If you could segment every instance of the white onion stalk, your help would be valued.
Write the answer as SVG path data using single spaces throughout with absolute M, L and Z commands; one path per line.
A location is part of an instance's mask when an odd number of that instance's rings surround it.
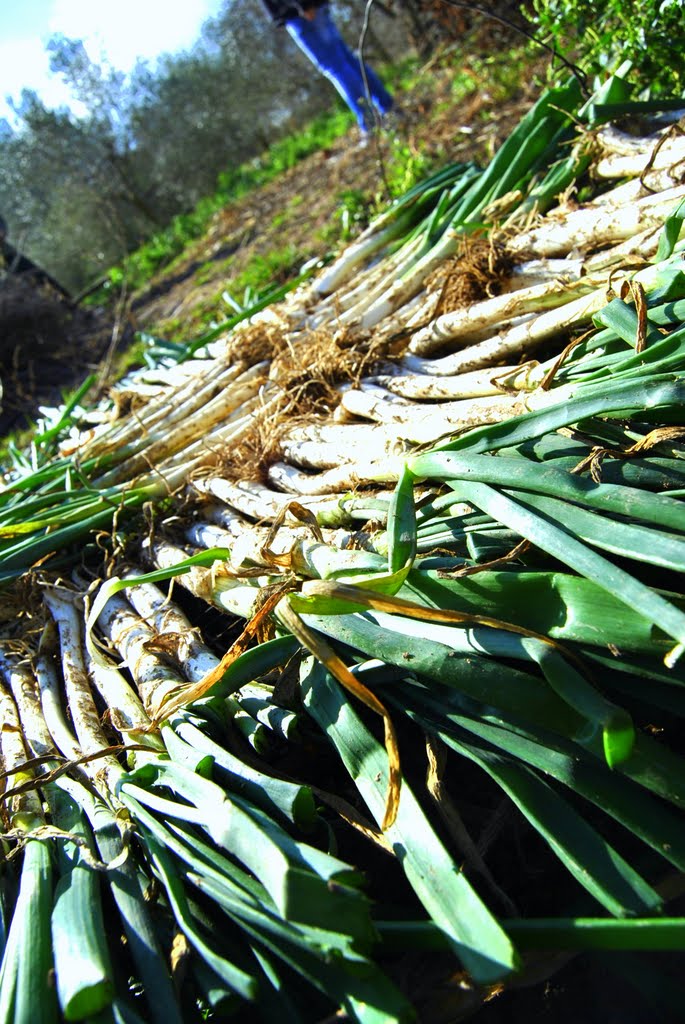
M 146 712 L 151 719 L 155 720 L 160 706 L 167 697 L 177 694 L 187 683 L 180 672 L 145 646 L 156 639 L 155 631 L 137 614 L 132 606 L 118 593 L 109 598 L 97 619 L 98 626 L 119 654 L 131 674 Z
M 147 436 L 145 446 L 98 479 L 98 486 L 106 487 L 135 477 L 161 462 L 164 458 L 181 450 L 198 437 L 206 434 L 214 427 L 224 428 L 226 424 L 238 421 L 255 408 L 258 401 L 259 390 L 265 376 L 260 374 L 247 381 L 234 382 L 233 386 L 223 390 L 205 405 L 173 426 L 169 421 L 159 424 L 153 433 Z
M 683 173 L 682 165 L 685 160 L 685 138 L 681 135 L 673 135 L 657 138 L 637 138 L 618 131 L 615 127 L 610 127 L 597 133 L 596 140 L 605 154 L 593 164 L 592 171 L 594 177 L 602 179 L 640 178 L 648 167 L 652 170 L 661 170 L 666 169 L 673 172 L 673 183 L 682 179 Z
M 562 255 L 575 249 L 594 248 L 627 239 L 641 231 L 661 225 L 685 194 L 685 186 L 680 186 L 632 201 L 628 200 L 621 205 L 587 206 L 558 218 L 547 216 L 538 227 L 509 239 L 508 248 L 513 257 L 531 254 L 549 257 Z
M 371 452 L 375 458 L 401 455 L 407 448 L 391 429 L 377 430 L 361 424 L 318 424 L 297 429 L 293 428 L 281 441 L 280 448 L 285 461 L 314 469 L 329 469 L 341 463 L 368 458 Z
M 368 450 L 368 445 L 372 443 L 377 446 L 381 444 L 386 447 L 389 454 L 400 454 L 392 448 L 399 447 L 391 431 L 376 431 L 363 424 L 337 424 L 329 422 L 315 422 L 313 423 L 297 423 L 284 433 L 281 438 L 281 444 L 285 446 L 295 443 L 307 442 L 338 445 L 349 451 L 357 449 L 363 452 Z
M 269 531 L 269 527 L 259 527 L 241 517 L 229 513 L 230 527 L 225 525 L 219 512 L 211 508 L 202 509 L 204 515 L 208 516 L 210 521 L 198 520 L 192 523 L 185 532 L 190 543 L 197 547 L 203 547 L 209 549 L 215 547 L 224 547 L 229 548 L 248 534 L 252 537 L 253 544 L 261 545 L 265 541 Z
M 367 302 L 364 307 L 349 311 L 340 319 L 344 323 L 352 323 L 361 330 L 372 328 L 390 316 L 413 298 L 423 287 L 426 278 L 448 258 L 454 255 L 458 250 L 463 236 L 461 232 L 454 228 L 448 228 L 438 243 L 420 259 L 407 268 L 405 273 L 386 279 L 387 286 L 381 295 L 374 298 L 371 303 Z M 547 255 L 546 253 L 533 251 L 535 257 Z
M 149 449 L 145 449 L 94 482 L 103 487 L 116 485 L 125 486 L 130 483 L 140 487 L 147 483 L 167 484 L 166 489 L 170 493 L 186 480 L 191 471 L 207 462 L 220 446 L 231 440 L 237 440 L 246 434 L 252 426 L 255 417 L 241 409 L 239 414 L 231 414 L 205 435 L 201 423 L 185 424 L 178 430 L 162 438 Z M 257 399 L 253 399 L 251 403 L 252 409 L 262 409 Z
M 441 376 L 461 373 L 496 364 L 531 348 L 546 339 L 584 325 L 607 304 L 610 297 L 604 287 L 555 309 L 549 310 L 527 322 L 461 351 L 433 360 L 424 360 L 408 354 L 403 360 L 403 365 L 410 371 Z M 618 270 L 611 278 L 611 290 L 619 293 L 623 282 L 630 280 L 639 284 L 648 292 L 658 279 L 660 272 L 673 260 L 668 260 L 655 264 L 650 264 L 634 274 Z
M 645 164 L 651 156 L 655 145 L 661 140 L 661 135 L 644 136 L 630 135 L 616 127 L 616 124 L 608 124 L 597 129 L 594 134 L 594 142 L 604 156 L 608 157 L 625 156 L 641 157 Z M 640 173 L 641 166 L 636 173 Z
M 164 539 L 156 538 L 154 542 L 144 541 L 142 547 L 151 557 L 156 568 L 169 570 L 188 558 L 188 552 L 183 548 Z M 200 566 L 193 566 L 178 578 L 177 582 L 184 586 L 189 592 L 211 604 L 211 587 L 208 582 L 218 571 L 215 565 L 208 570 Z
M 401 252 L 369 271 L 348 293 L 334 296 L 334 315 L 328 314 L 324 321 L 319 321 L 315 313 L 314 324 L 335 324 L 342 327 L 367 329 L 370 325 L 363 322 L 367 309 L 377 300 L 381 299 L 388 287 L 389 282 L 399 280 L 409 271 L 415 262 L 418 249 L 418 240 L 415 240 L 416 244 L 403 259 L 399 258 Z
M 282 407 L 283 398 L 281 389 L 273 388 L 264 390 L 255 398 L 206 433 L 200 423 L 194 434 L 195 439 L 191 439 L 182 452 L 178 451 L 164 459 L 154 467 L 154 471 L 163 477 L 174 481 L 175 487 L 187 481 L 191 471 L 205 465 L 228 445 L 233 446 L 249 434 L 256 424 L 268 422 L 268 418 Z
M 508 278 L 500 280 L 501 296 L 519 293 L 524 294 L 527 289 L 553 282 L 560 286 L 565 282 L 572 284 L 587 272 L 584 259 L 566 257 L 558 259 L 541 259 L 529 260 L 514 267 Z M 407 335 L 429 330 L 432 323 L 439 318 L 435 316 L 442 293 L 442 283 L 436 282 L 431 289 L 419 291 L 414 297 L 383 320 L 374 330 L 374 339 L 379 341 L 388 340 L 399 334 Z M 510 321 L 512 325 L 530 318 L 534 313 L 517 313 L 511 316 Z M 478 309 L 482 303 L 475 303 L 471 306 L 459 309 Z M 470 335 L 470 340 L 478 340 L 478 331 Z M 491 302 L 490 298 L 482 302 Z
M 335 493 L 345 490 L 353 490 L 362 483 L 385 483 L 396 482 L 401 472 L 404 461 L 403 457 L 395 456 L 379 460 L 368 460 L 345 464 L 315 475 L 299 471 L 293 467 L 281 462 L 272 465 L 269 470 L 269 479 L 277 487 L 293 495 L 319 495 Z
M 227 547 L 230 551 L 229 566 L 236 573 L 242 569 L 260 566 L 266 571 L 269 564 L 262 554 L 262 549 L 268 540 L 269 528 L 246 523 L 241 533 L 237 536 L 216 525 L 197 521 L 186 530 L 186 536 L 190 544 L 197 548 Z
M 407 399 L 434 402 L 477 398 L 492 395 L 499 395 L 508 390 L 532 390 L 543 378 L 548 369 L 535 362 L 522 365 L 500 366 L 494 368 L 480 369 L 450 377 L 418 373 L 368 378 L 369 383 L 373 383 L 396 395 Z M 362 380 L 363 387 L 367 380 Z
M 663 227 L 663 223 L 659 223 L 625 239 L 608 248 L 601 250 L 588 258 L 584 262 L 584 273 L 598 274 L 608 271 L 620 270 L 628 264 L 634 264 L 640 261 L 651 261 L 655 257 Z
M 67 759 L 78 760 L 83 753 L 76 737 L 66 718 L 60 692 L 60 682 L 53 658 L 47 649 L 57 645 L 56 627 L 53 621 L 49 621 L 46 625 L 41 641 L 40 648 L 35 660 L 35 673 L 39 690 L 42 715 L 57 748 Z
M 343 325 L 355 325 L 365 307 L 371 300 L 381 296 L 387 287 L 388 281 L 402 276 L 412 265 L 423 244 L 423 238 L 415 237 L 398 250 L 364 272 L 358 280 L 354 280 L 346 291 L 338 291 L 318 305 L 309 318 L 309 323 L 314 327 L 327 323 L 338 322 Z
M 153 584 L 146 582 L 140 582 L 127 589 L 128 600 L 136 612 L 153 629 L 157 636 L 163 640 L 179 664 L 187 681 L 193 683 L 199 681 L 211 670 L 217 667 L 220 661 L 206 645 L 183 611 L 166 594 Z M 134 579 L 142 574 L 137 569 L 127 575 L 127 579 Z
M 442 284 L 438 281 L 429 290 L 425 290 L 422 284 L 415 294 L 394 311 L 389 313 L 375 326 L 374 337 L 379 340 L 390 339 L 393 335 L 421 328 L 433 319 L 442 291 Z M 584 260 L 567 258 L 553 260 L 539 259 L 529 260 L 513 268 L 509 278 L 501 283 L 504 292 L 509 293 L 529 288 L 556 279 L 560 281 L 576 281 L 584 271 Z M 377 295 L 377 291 L 370 293 L 366 286 L 366 282 L 363 278 L 359 283 L 355 318 L 363 319 L 365 310 Z M 388 288 L 388 282 L 392 277 L 389 271 L 383 275 L 384 288 Z M 352 313 L 349 317 L 350 326 L 354 326 Z M 347 316 L 341 319 L 344 324 L 348 322 Z
M 130 741 L 142 740 L 149 731 L 150 720 L 138 696 L 116 666 L 112 664 L 105 664 L 104 659 L 90 657 L 88 664 L 88 671 L 108 710 L 110 720 L 115 728 Z
M 504 292 L 511 293 L 534 287 L 549 282 L 570 283 L 574 282 L 583 274 L 587 272 L 585 259 L 580 257 L 564 256 L 560 258 L 538 258 L 527 260 L 514 266 L 508 278 L 501 283 Z
M 0 731 L 0 763 L 9 780 L 4 788 L 15 788 L 32 779 L 34 774 L 25 768 L 29 755 L 24 743 L 23 732 L 15 703 L 10 691 L 0 683 L 0 713 L 2 724 Z M 27 832 L 44 824 L 42 804 L 37 792 L 33 788 L 5 799 L 11 826 Z
M 221 660 L 202 640 L 198 632 L 185 615 L 159 588 L 149 583 L 141 583 L 128 589 L 129 600 L 141 617 L 151 624 L 168 649 L 173 649 L 173 654 L 189 683 L 199 683 L 211 674 L 215 674 L 221 665 Z M 253 745 L 263 739 L 270 728 L 269 722 L 257 717 L 243 707 L 241 701 L 245 699 L 262 702 L 272 697 L 271 689 L 259 683 L 247 684 L 241 687 L 234 697 L 225 698 L 226 708 L 233 718 L 235 725 Z M 135 572 L 130 575 L 135 578 Z
M 340 388 L 341 397 L 340 401 L 342 406 L 351 415 L 373 420 L 378 423 L 393 424 L 401 419 L 403 408 L 408 407 L 412 404 L 408 399 L 392 394 L 384 388 L 369 382 L 361 382 L 359 388 L 348 384 Z M 379 452 L 377 457 L 382 456 L 384 452 Z M 376 457 L 376 452 L 371 453 Z
M 417 261 L 413 263 L 402 276 L 391 278 L 382 294 L 364 309 L 355 325 L 361 330 L 371 329 L 406 303 L 421 290 L 428 276 L 448 258 L 453 256 L 459 249 L 463 235 L 461 231 L 451 227 L 444 232 L 439 242 Z
M 13 696 L 23 727 L 23 738 L 32 756 L 42 757 L 56 753 L 55 745 L 47 727 L 40 706 L 40 693 L 34 670 L 27 656 L 21 657 L 11 656 L 0 647 L 0 672 L 8 684 Z
M 581 208 L 588 211 L 607 210 L 618 210 L 624 207 L 628 208 L 639 200 L 650 199 L 642 182 L 648 184 L 647 179 L 650 178 L 653 185 L 651 198 L 655 199 L 678 186 L 680 182 L 673 182 L 666 171 L 660 171 L 655 174 L 646 175 L 644 179 L 630 179 L 619 184 L 609 191 L 600 193 Z M 558 216 L 557 211 L 552 211 L 550 216 Z M 663 184 L 658 180 L 657 176 L 663 177 Z M 580 212 L 576 210 L 572 212 Z
M 441 437 L 471 429 L 476 426 L 499 422 L 532 411 L 563 402 L 573 395 L 575 385 L 570 384 L 550 391 L 520 391 L 515 395 L 502 395 L 431 405 L 416 403 L 379 401 L 375 395 L 357 391 L 347 393 L 343 400 L 347 401 L 354 396 L 356 413 L 380 417 L 385 421 L 392 418 L 396 432 L 415 444 L 433 443 Z M 394 468 L 386 463 L 380 472 L 379 463 L 344 465 L 335 470 L 313 476 L 282 464 L 272 467 L 271 472 L 275 482 L 294 491 L 321 492 L 332 482 L 339 483 L 340 476 L 345 474 L 358 485 L 372 483 L 389 477 Z
M 461 233 L 452 228 L 447 228 L 439 243 L 416 262 L 412 260 L 385 279 L 385 286 L 380 293 L 374 294 L 373 301 L 369 302 L 362 301 L 340 317 L 340 323 L 364 330 L 372 328 L 410 300 L 421 290 L 428 275 L 440 266 L 446 258 L 453 255 L 458 249 Z
M 201 681 L 209 672 L 217 669 L 221 661 L 202 640 L 197 630 L 177 605 L 155 585 L 143 581 L 127 589 L 128 599 L 136 612 L 154 632 L 158 642 L 162 641 L 165 647 L 178 663 L 188 684 Z M 129 574 L 127 578 L 135 578 L 142 574 L 136 570 Z
M 592 207 L 607 206 L 613 204 L 627 205 L 642 199 L 645 195 L 646 190 L 656 193 L 663 193 L 675 188 L 683 182 L 683 159 L 672 166 L 649 170 L 638 179 L 633 179 L 624 183 L 611 192 L 599 195 L 588 205 Z
M 555 308 L 566 304 L 574 298 L 585 295 L 603 285 L 605 280 L 586 275 L 573 282 L 562 281 L 549 281 L 510 293 L 506 293 L 441 315 L 425 328 L 414 333 L 409 344 L 409 350 L 413 355 L 426 356 L 443 346 L 448 341 L 457 340 L 464 344 L 480 341 L 492 335 L 493 327 L 497 326 L 501 332 L 508 327 L 514 318 Z
M 405 334 L 421 327 L 432 319 L 439 304 L 441 292 L 437 286 L 429 290 L 421 290 L 394 313 L 390 315 L 374 328 L 373 334 L 374 340 L 380 342 L 392 340 L 398 334 Z
M 198 521 L 187 528 L 186 535 L 188 540 L 194 547 L 210 549 L 216 547 L 231 547 L 231 565 L 235 568 L 233 557 L 234 549 L 241 547 L 254 556 L 259 554 L 262 547 L 268 539 L 270 528 L 265 526 L 261 527 L 244 522 L 243 530 L 237 535 L 216 524 Z
M 139 445 L 160 426 L 166 424 L 167 430 L 173 422 L 181 422 L 201 408 L 218 393 L 222 392 L 242 376 L 247 375 L 247 379 L 264 368 L 264 363 L 247 371 L 240 364 L 228 366 L 219 364 L 214 375 L 201 381 L 191 378 L 170 393 L 168 389 L 147 404 L 124 419 L 116 422 L 105 431 L 96 435 L 91 442 L 85 445 L 81 453 L 82 459 L 100 456 L 108 452 L 117 453 L 127 445 Z
M 282 400 L 280 394 L 265 405 L 259 395 L 205 434 L 201 422 L 186 426 L 165 440 L 164 445 L 171 451 L 157 463 L 148 462 L 150 455 L 149 451 L 142 452 L 127 463 L 115 468 L 107 477 L 108 481 L 120 477 L 119 486 L 126 488 L 130 486 L 139 489 L 149 488 L 150 496 L 172 493 L 187 483 L 194 472 L 203 468 L 216 459 L 226 445 L 236 443 L 249 434 L 257 421 L 261 421 L 270 412 L 279 408 Z M 101 487 L 105 478 L 100 478 L 94 482 Z M 188 440 L 182 450 L 178 446 L 183 444 L 184 436 Z
M 380 458 L 387 446 L 382 443 L 378 444 L 371 438 L 363 453 L 345 447 L 344 443 L 329 442 L 325 444 L 307 440 L 301 442 L 293 441 L 283 448 L 283 457 L 289 463 L 302 468 L 316 470 L 330 470 L 342 463 L 361 461 L 372 453 L 374 457 Z M 399 455 L 399 448 L 407 448 L 395 434 L 394 443 L 394 455 Z
M 207 602 L 246 619 L 250 618 L 254 613 L 260 589 L 280 581 L 280 576 L 262 576 L 255 579 L 238 580 L 222 571 L 214 571 L 210 568 L 195 567 L 193 581 L 188 579 L 189 574 L 180 575 L 177 580 L 193 593 Z M 313 540 L 302 540 L 293 549 L 293 570 L 300 575 L 314 579 L 325 579 L 340 571 L 364 573 L 385 571 L 387 567 L 387 558 L 372 551 L 344 550 Z M 161 568 L 177 565 L 188 554 L 163 540 L 159 540 L 153 547 L 154 562 Z M 246 694 L 246 687 L 241 687 L 240 694 Z
M 489 366 L 495 366 L 504 359 L 508 359 L 557 334 L 563 333 L 573 327 L 579 327 L 590 321 L 591 317 L 607 304 L 606 290 L 602 289 L 533 318 L 525 323 L 458 352 L 432 360 L 421 359 L 411 355 L 404 358 L 403 364 L 410 371 L 440 376 L 458 374 Z
M 399 230 L 396 211 L 391 205 L 384 213 L 376 217 L 333 263 L 326 267 L 311 284 L 309 290 L 313 296 L 326 296 L 337 290 L 366 264 L 370 262 L 386 245 L 397 237 Z
M 239 537 L 244 530 L 252 525 L 241 515 L 226 505 L 218 503 L 203 504 L 198 513 L 203 516 L 210 522 L 222 528 L 233 537 Z M 189 491 L 189 495 L 193 492 Z
M 78 596 L 55 587 L 44 589 L 44 600 L 57 627 L 60 641 L 62 669 L 66 699 L 78 742 L 83 754 L 96 754 L 108 745 L 101 726 L 100 719 L 93 697 L 84 654 L 82 613 Z M 119 778 L 121 768 L 113 754 L 98 759 L 96 773 L 106 777 L 112 774 Z
M 434 441 L 445 434 L 468 429 L 481 425 L 498 422 L 522 411 L 520 399 L 516 396 L 497 394 L 476 398 L 446 402 L 434 405 L 410 402 L 385 393 L 381 395 L 378 391 L 357 390 L 346 392 L 341 399 L 348 409 L 358 415 L 386 424 L 392 423 L 399 435 L 416 443 L 424 443 Z
M 266 517 L 264 522 L 258 525 L 238 515 L 229 506 L 215 504 L 204 506 L 199 512 L 205 519 L 199 519 L 188 528 L 186 534 L 191 544 L 200 547 L 228 547 L 250 533 L 260 545 L 267 540 L 271 528 L 269 524 L 277 516 Z M 219 544 L 218 537 L 224 538 Z
M 191 570 L 178 577 L 178 582 L 191 593 L 207 603 L 244 619 L 250 619 L 256 609 L 262 587 L 277 581 L 279 577 L 263 576 L 255 578 L 241 579 L 223 566 L 213 566 L 209 568 L 194 566 Z M 184 549 L 164 540 L 156 540 L 151 546 L 151 553 L 154 564 L 162 570 L 174 567 L 187 558 L 188 554 Z
M 351 500 L 357 502 L 348 494 L 327 498 L 305 498 L 296 502 L 314 517 L 325 541 L 341 548 L 352 544 L 358 536 L 358 530 L 352 534 L 346 529 L 352 517 L 346 510 Z M 255 526 L 241 517 L 236 517 L 230 507 L 216 504 L 202 509 L 202 514 L 207 517 L 211 524 L 224 528 L 228 521 L 227 533 L 233 538 L 238 539 Z M 261 517 L 265 523 L 273 523 L 277 519 L 282 523 L 288 513 L 295 519 L 294 510 L 286 508 L 293 499 L 278 492 L 267 492 L 277 496 L 272 513 Z M 367 520 L 373 515 L 361 513 L 354 504 L 355 518 Z M 296 531 L 280 526 L 278 536 L 285 530 L 286 536 L 295 536 Z M 312 528 L 307 524 L 304 528 L 311 536 Z M 386 501 L 390 500 L 390 491 L 384 495 Z M 203 538 L 209 539 L 210 534 L 203 534 Z
M 218 526 L 210 523 L 198 522 L 188 528 L 186 535 L 190 543 L 195 547 L 208 549 L 225 546 L 230 548 L 229 566 L 238 574 L 245 569 L 262 568 L 266 573 L 274 564 L 274 555 L 278 557 L 288 556 L 295 546 L 312 537 L 312 529 L 304 526 L 280 526 L 274 537 L 270 536 L 271 532 L 269 528 L 253 526 L 245 523 L 243 531 L 237 538 Z M 327 530 L 320 532 L 326 544 L 336 547 L 344 548 L 352 541 L 352 534 L 344 530 Z
M 273 522 L 293 497 L 280 491 L 273 490 L 256 481 L 244 480 L 233 482 L 220 477 L 213 476 L 203 479 L 198 479 L 192 482 L 191 488 L 200 495 L 213 497 L 245 516 L 256 521 Z M 340 502 L 346 495 L 342 493 L 327 497 L 314 497 L 303 500 L 299 503 L 318 516 L 325 515 L 338 516 L 340 511 Z
M 384 573 L 387 569 L 387 556 L 382 556 L 373 551 L 364 551 L 356 549 L 342 550 L 312 540 L 303 542 L 293 550 L 293 569 L 300 576 L 310 579 L 329 579 L 344 571 L 348 579 L 352 578 L 347 574 L 356 573 L 361 577 L 370 573 Z

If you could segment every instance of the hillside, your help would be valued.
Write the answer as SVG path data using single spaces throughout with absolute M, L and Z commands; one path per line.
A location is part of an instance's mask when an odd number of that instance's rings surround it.
M 537 95 L 539 84 L 534 73 L 514 87 L 502 79 L 507 72 L 495 56 L 489 65 L 474 59 L 469 69 L 456 68 L 451 58 L 424 67 L 416 77 L 414 89 L 398 97 L 404 115 L 399 131 L 380 130 L 374 142 L 361 148 L 354 130 L 338 139 L 331 147 L 309 156 L 277 180 L 220 211 L 213 220 L 206 235 L 131 304 L 136 322 L 147 329 L 182 331 L 214 307 L 217 296 L 256 259 L 268 260 L 270 254 L 287 251 L 292 254 L 275 278 L 285 280 L 307 260 L 326 255 L 345 201 L 361 209 L 384 204 L 397 190 L 405 165 L 433 168 L 455 161 L 485 162 Z M 471 92 L 460 100 L 457 95 L 464 90 L 463 78 L 471 78 Z
M 20 429 L 36 417 L 39 405 L 58 405 L 63 394 L 78 386 L 88 374 L 97 373 L 100 390 L 116 377 L 138 328 L 172 340 L 187 341 L 207 326 L 231 314 L 220 295 L 256 267 L 260 277 L 276 282 L 289 280 L 307 260 L 324 257 L 363 228 L 365 218 L 402 191 L 404 180 L 458 160 L 485 163 L 538 94 L 545 72 L 545 60 L 512 62 L 509 54 L 472 55 L 462 63 L 454 51 L 418 69 L 409 88 L 397 96 L 404 117 L 398 130 L 379 132 L 372 144 L 360 149 L 354 129 L 328 147 L 300 161 L 282 176 L 216 212 L 205 234 L 144 288 L 131 295 L 124 289 L 107 307 L 71 309 L 50 291 L 42 291 L 38 300 L 22 288 L 0 295 L 0 319 L 5 327 L 0 356 L 0 375 L 4 388 L 0 435 Z M 346 233 L 341 229 L 344 210 L 351 222 Z

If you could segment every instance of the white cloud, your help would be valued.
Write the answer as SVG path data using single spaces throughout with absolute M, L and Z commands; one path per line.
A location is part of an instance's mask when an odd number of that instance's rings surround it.
M 50 73 L 48 60 L 42 39 L 37 38 L 22 38 L 11 41 L 0 40 L 0 117 L 3 113 L 6 98 L 9 97 L 18 102 L 23 88 L 33 89 L 39 92 L 47 106 L 54 107 L 68 103 L 70 98 L 69 93 L 59 77 Z
M 163 52 L 172 52 L 190 47 L 197 38 L 202 22 L 217 9 L 216 0 L 190 0 L 170 5 L 168 0 L 119 0 L 105 3 L 94 0 L 54 0 L 48 26 L 48 33 L 60 32 L 70 37 L 83 39 L 92 60 L 104 55 L 118 69 L 128 71 L 138 58 L 153 59 Z
M 37 0 L 25 10 L 26 18 L 15 18 L 10 30 L 0 37 L 0 116 L 13 120 L 5 101 L 7 95 L 18 101 L 23 87 L 36 90 L 47 106 L 74 105 L 60 76 L 51 74 L 45 46 L 50 36 L 56 33 L 83 40 L 89 55 L 94 62 L 105 59 L 116 68 L 126 72 L 131 70 L 138 58 L 154 61 L 161 53 L 171 53 L 191 47 L 198 37 L 202 23 L 222 8 L 223 0 L 114 0 Z M 9 1 L 0 0 L 0 5 Z

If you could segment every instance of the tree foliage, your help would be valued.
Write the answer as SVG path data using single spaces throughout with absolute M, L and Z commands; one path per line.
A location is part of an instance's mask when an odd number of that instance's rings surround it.
M 559 51 L 575 56 L 588 72 L 595 74 L 615 70 L 624 60 L 632 63 L 632 79 L 650 91 L 651 96 L 665 95 L 676 97 L 685 96 L 685 69 L 682 58 L 685 47 L 685 0 L 641 0 L 633 3 L 622 0 L 605 0 L 601 5 L 589 0 L 533 0 L 534 19 L 541 30 L 546 33 Z

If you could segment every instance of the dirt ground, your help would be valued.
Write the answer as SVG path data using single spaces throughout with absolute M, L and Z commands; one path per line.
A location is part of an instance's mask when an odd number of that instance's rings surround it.
M 0 381 L 2 385 L 2 400 L 0 410 L 0 436 L 22 430 L 36 421 L 42 405 L 54 406 L 61 403 L 63 395 L 71 392 L 91 374 L 99 375 L 104 372 L 114 329 L 113 318 L 108 310 L 87 310 L 72 306 L 47 284 L 36 282 L 32 274 L 0 275 Z

